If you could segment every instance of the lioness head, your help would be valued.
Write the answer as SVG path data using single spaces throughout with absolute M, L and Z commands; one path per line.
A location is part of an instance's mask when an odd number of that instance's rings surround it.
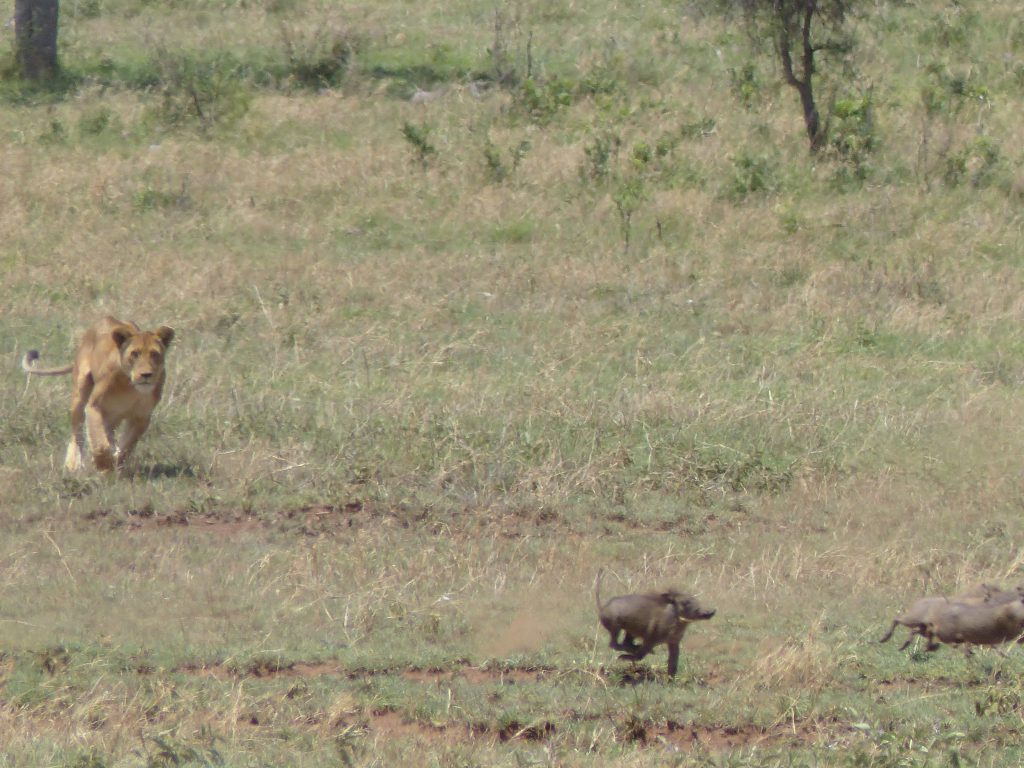
M 133 386 L 143 392 L 149 391 L 160 381 L 164 366 L 165 353 L 174 337 L 174 331 L 170 327 L 162 326 L 154 332 L 150 331 L 131 333 L 121 330 L 115 331 L 113 335 L 119 349 L 122 369 L 129 377 Z

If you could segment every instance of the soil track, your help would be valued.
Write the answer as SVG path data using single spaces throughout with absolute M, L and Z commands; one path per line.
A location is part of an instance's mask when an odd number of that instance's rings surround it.
M 232 512 L 221 510 L 211 512 L 176 510 L 165 513 L 159 513 L 147 506 L 124 513 L 115 513 L 105 510 L 94 511 L 83 519 L 90 524 L 101 524 L 134 532 L 157 532 L 177 528 L 189 528 L 214 535 L 232 535 L 244 532 L 274 529 L 286 529 L 309 535 L 336 533 L 361 527 L 373 521 L 396 518 L 395 511 L 371 508 L 359 500 L 339 505 L 309 505 L 284 511 L 271 520 L 242 511 Z
M 755 748 L 766 749 L 810 746 L 825 739 L 836 740 L 836 726 L 812 721 L 789 723 L 763 727 L 750 724 L 732 725 L 668 722 L 657 723 L 628 721 L 614 723 L 614 741 L 654 748 L 666 747 L 676 751 L 701 751 L 716 752 Z M 463 724 L 435 724 L 412 720 L 394 710 L 371 712 L 364 725 L 368 731 L 389 736 L 411 737 L 419 740 L 454 742 L 477 739 L 505 742 L 516 741 L 546 741 L 571 724 L 590 719 L 607 722 L 606 718 L 582 717 L 576 712 L 566 712 L 557 720 L 543 720 L 529 723 L 507 722 L 500 725 L 483 723 Z
M 158 513 L 150 505 L 124 512 L 96 510 L 81 518 L 84 523 L 141 533 L 166 531 L 177 528 L 189 528 L 214 535 L 233 535 L 238 533 L 276 530 L 315 536 L 342 534 L 369 527 L 382 525 L 404 528 L 418 526 L 435 527 L 447 532 L 452 521 L 451 516 L 442 521 L 433 520 L 431 510 L 402 504 L 393 505 L 356 500 L 343 503 L 306 505 L 262 516 L 239 510 L 176 510 Z M 511 509 L 487 518 L 488 528 L 498 535 L 514 539 L 535 531 L 538 526 L 567 528 L 566 522 L 551 510 L 542 507 L 537 509 Z M 465 509 L 464 520 L 471 529 L 479 525 L 479 517 L 474 510 Z
M 333 726 L 353 729 L 384 738 L 409 738 L 424 742 L 453 744 L 473 740 L 501 742 L 547 740 L 571 725 L 589 721 L 610 727 L 616 741 L 642 747 L 667 748 L 677 751 L 723 751 L 754 748 L 780 748 L 815 744 L 826 738 L 836 740 L 837 730 L 848 730 L 842 724 L 813 721 L 781 723 L 766 727 L 749 724 L 731 725 L 670 721 L 656 722 L 617 717 L 614 721 L 603 715 L 566 711 L 558 718 L 527 722 L 424 722 L 391 708 L 368 710 L 341 719 Z M 279 677 L 304 678 L 335 676 L 351 679 L 382 675 L 398 676 L 414 683 L 439 686 L 459 679 L 474 685 L 529 685 L 543 682 L 560 674 L 553 668 L 488 668 L 465 665 L 447 668 L 376 670 L 352 670 L 332 662 L 297 662 L 278 665 L 271 662 L 257 662 L 238 668 L 221 664 L 183 667 L 177 671 L 224 680 L 247 678 L 263 679 Z M 240 722 L 259 727 L 259 721 L 244 718 Z
M 461 678 L 473 684 L 487 684 L 492 683 L 513 685 L 519 683 L 536 683 L 556 674 L 556 670 L 549 668 L 513 668 L 509 669 L 472 667 L 467 665 L 441 669 L 367 670 L 354 670 L 332 662 L 292 662 L 280 664 L 270 661 L 257 661 L 242 667 L 236 667 L 222 664 L 204 665 L 188 665 L 178 668 L 180 672 L 218 679 L 235 679 L 248 677 L 262 679 L 277 677 L 307 678 L 325 676 L 334 676 L 354 679 L 373 676 L 396 675 L 413 682 L 436 684 Z M 140 669 L 139 673 L 147 673 L 149 669 Z

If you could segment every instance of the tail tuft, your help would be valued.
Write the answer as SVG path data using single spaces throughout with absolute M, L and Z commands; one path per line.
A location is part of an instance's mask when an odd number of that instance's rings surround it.
M 74 364 L 67 365 L 59 368 L 37 368 L 36 364 L 40 357 L 39 352 L 33 349 L 27 351 L 22 360 L 22 368 L 27 374 L 38 376 L 54 376 L 63 375 L 73 372 Z

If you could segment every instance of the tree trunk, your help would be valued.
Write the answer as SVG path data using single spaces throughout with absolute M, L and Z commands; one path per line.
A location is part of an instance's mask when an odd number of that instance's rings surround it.
M 803 17 L 800 31 L 801 39 L 801 72 L 799 78 L 795 71 L 793 59 L 792 42 L 789 33 L 790 26 L 784 22 L 781 27 L 777 43 L 786 82 L 798 91 L 801 101 L 806 130 L 810 143 L 810 150 L 815 153 L 825 144 L 826 131 L 822 128 L 818 109 L 816 105 L 813 92 L 814 58 L 814 49 L 811 39 L 811 24 L 816 6 L 813 0 L 809 0 L 803 10 Z
M 814 59 L 814 49 L 811 39 L 811 27 L 814 15 L 817 7 L 816 0 L 807 0 L 804 10 L 804 16 L 801 31 L 801 39 L 803 50 L 803 83 L 799 90 L 804 114 L 805 124 L 810 142 L 810 148 L 813 153 L 819 150 L 824 143 L 825 138 L 825 131 L 821 128 L 819 113 L 813 97 L 812 80 L 815 72 Z
M 814 99 L 811 83 L 809 79 L 794 84 L 800 95 L 806 130 L 810 143 L 810 151 L 815 152 L 823 146 L 825 138 L 825 133 L 821 127 L 819 112 Z
M 15 0 L 15 13 L 14 17 L 16 46 L 16 60 L 19 72 L 23 79 L 34 81 L 49 79 L 57 74 L 57 62 L 58 0 Z

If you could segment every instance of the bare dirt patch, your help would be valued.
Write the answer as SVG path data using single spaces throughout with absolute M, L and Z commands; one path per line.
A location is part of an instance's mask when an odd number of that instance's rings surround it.
M 474 685 L 493 684 L 510 685 L 542 682 L 558 673 L 552 668 L 537 667 L 523 668 L 490 668 L 455 665 L 447 668 L 371 670 L 349 669 L 336 662 L 279 662 L 272 660 L 256 660 L 243 665 L 215 664 L 189 664 L 179 668 L 179 672 L 218 679 L 235 679 L 247 677 L 262 679 L 281 677 L 309 678 L 323 676 L 337 676 L 351 679 L 384 675 L 397 675 L 408 681 L 426 684 L 437 684 L 462 679 Z M 144 673 L 149 670 L 140 668 L 139 672 Z
M 463 731 L 442 726 L 436 726 L 417 721 L 410 720 L 404 717 L 400 713 L 392 711 L 372 713 L 369 727 L 371 731 L 387 738 L 400 738 L 453 743 L 472 737 L 472 733 L 467 729 Z
M 447 669 L 432 669 L 424 670 L 412 669 L 402 672 L 402 677 L 411 681 L 432 684 L 437 684 L 458 679 L 463 679 L 474 685 L 493 684 L 510 685 L 536 683 L 552 677 L 557 674 L 555 670 L 550 668 L 495 669 L 466 666 Z
M 932 677 L 910 677 L 878 680 L 874 682 L 880 693 L 898 692 L 903 691 L 930 692 L 934 690 L 948 690 L 952 688 L 979 688 L 997 684 L 1002 681 L 1004 676 L 1000 673 L 996 673 L 991 679 L 956 679 L 944 676 Z
M 818 742 L 825 738 L 836 739 L 836 725 L 814 721 L 798 721 L 765 726 L 750 724 L 727 725 L 723 724 L 683 723 L 670 720 L 664 723 L 649 723 L 627 720 L 620 728 L 618 734 L 621 740 L 646 746 L 667 745 L 679 750 L 723 751 L 755 748 L 764 749 L 807 746 Z
M 372 521 L 390 515 L 387 509 L 374 507 L 358 500 L 354 500 L 338 505 L 327 504 L 309 505 L 284 512 L 282 518 L 299 532 L 311 536 L 335 533 L 360 527 Z
M 675 750 L 717 752 L 756 748 L 761 749 L 776 749 L 807 746 L 837 737 L 836 726 L 814 721 L 783 723 L 767 727 L 750 724 L 734 725 L 668 722 L 655 724 L 626 721 L 616 733 L 617 740 L 643 747 L 669 746 Z M 561 725 L 552 720 L 523 723 L 518 722 L 458 724 L 432 724 L 410 719 L 393 710 L 370 713 L 368 727 L 371 731 L 392 736 L 436 741 L 443 740 L 450 743 L 477 739 L 501 742 L 522 741 L 543 741 L 554 737 L 566 724 L 589 718 L 581 718 L 578 713 L 566 712 Z
M 231 535 L 243 532 L 259 530 L 265 526 L 259 518 L 242 512 L 217 514 L 176 510 L 165 513 L 156 512 L 150 505 L 125 512 L 115 512 L 108 510 L 95 510 L 82 518 L 85 523 L 102 525 L 106 527 L 134 532 L 163 532 L 178 528 L 191 528 L 215 535 Z
M 402 502 L 393 504 L 352 499 L 341 503 L 312 504 L 281 510 L 259 512 L 225 508 L 160 510 L 149 504 L 126 510 L 94 509 L 78 520 L 80 525 L 143 533 L 151 533 L 188 528 L 213 535 L 231 535 L 244 532 L 275 531 L 312 536 L 343 535 L 371 527 L 418 528 L 435 535 L 451 535 L 453 527 L 467 535 L 477 535 L 482 526 L 481 519 L 486 519 L 486 535 L 512 539 L 536 535 L 538 529 L 551 530 L 557 528 L 569 532 L 570 528 L 561 516 L 546 507 L 491 510 L 483 516 L 480 509 L 469 507 L 449 512 L 440 520 L 432 508 Z
M 726 752 L 736 750 L 793 748 L 846 739 L 850 731 L 849 725 L 839 721 L 813 720 L 782 722 L 765 726 L 751 723 L 708 723 L 667 720 L 642 720 L 614 716 L 613 740 L 643 748 L 666 748 L 682 752 Z M 178 671 L 222 680 L 335 677 L 351 680 L 389 675 L 416 684 L 441 687 L 455 683 L 484 686 L 549 685 L 563 672 L 549 667 L 502 668 L 495 666 L 474 666 L 458 660 L 444 667 L 373 669 L 351 669 L 333 661 L 279 662 L 273 659 L 258 659 L 242 664 L 218 664 L 187 666 Z M 378 709 L 361 709 L 345 715 L 334 725 L 356 729 L 371 737 L 408 739 L 420 742 L 452 744 L 475 742 L 499 743 L 521 741 L 546 741 L 569 728 L 585 727 L 588 722 L 609 724 L 608 715 L 571 709 L 534 720 L 447 720 L 433 721 L 417 718 L 398 706 Z M 629 684 L 654 684 L 642 667 L 627 676 Z M 885 691 L 922 683 L 914 680 L 887 680 L 879 685 Z M 716 680 L 722 676 L 722 669 L 713 669 L 708 675 Z M 259 720 L 246 716 L 245 723 L 260 725 Z
M 391 710 L 370 713 L 369 730 L 392 737 L 414 738 L 418 740 L 439 741 L 454 743 L 476 740 L 499 742 L 524 741 L 541 741 L 552 737 L 557 731 L 556 724 L 547 720 L 535 723 L 505 722 L 501 724 L 479 722 L 471 724 L 432 724 L 407 718 L 397 712 Z
M 284 529 L 312 536 L 341 533 L 389 517 L 391 513 L 382 509 L 370 509 L 359 500 L 336 505 L 309 505 L 288 510 L 269 519 L 244 511 L 221 510 L 199 511 L 178 509 L 167 512 L 159 512 L 149 505 L 124 512 L 113 512 L 109 510 L 96 510 L 83 517 L 85 522 L 136 532 L 159 532 L 177 528 L 188 528 L 213 535 L 228 535 L 265 530 Z
M 180 672 L 223 680 L 249 677 L 260 679 L 283 677 L 307 678 L 325 676 L 351 676 L 340 664 L 325 662 L 298 662 L 278 663 L 271 661 L 256 661 L 242 666 L 231 666 L 223 664 L 197 665 L 187 665 L 179 669 Z

